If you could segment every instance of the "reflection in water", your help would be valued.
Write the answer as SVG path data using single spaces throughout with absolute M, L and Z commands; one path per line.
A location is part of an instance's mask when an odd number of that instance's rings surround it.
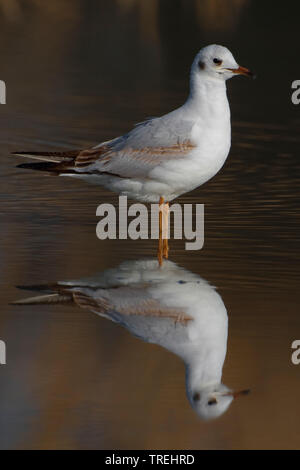
M 299 301 L 300 257 L 299 244 L 300 108 L 290 102 L 290 83 L 295 77 L 295 50 L 300 4 L 294 1 L 289 9 L 276 2 L 246 1 L 234 12 L 232 6 L 236 0 L 77 0 L 0 0 L 2 72 L 0 76 L 9 86 L 8 105 L 2 106 L 1 153 L 1 285 L 0 337 L 8 346 L 8 365 L 0 367 L 0 448 L 147 449 L 252 449 L 299 448 L 300 383 L 299 368 L 290 363 L 290 345 L 300 331 Z M 223 380 L 231 386 L 256 384 L 256 393 L 233 406 L 221 419 L 211 423 L 201 423 L 182 400 L 183 368 L 176 356 L 134 339 L 115 324 L 69 304 L 62 305 L 11 307 L 6 306 L 15 295 L 12 285 L 81 277 L 120 263 L 127 252 L 127 258 L 154 256 L 156 242 L 123 240 L 99 242 L 95 235 L 95 209 L 102 202 L 116 202 L 111 194 L 97 187 L 89 189 L 72 181 L 55 180 L 15 171 L 9 153 L 19 148 L 76 148 L 120 135 L 136 122 L 176 108 L 186 96 L 186 77 L 193 54 L 201 46 L 213 42 L 223 42 L 254 66 L 260 76 L 251 86 L 242 80 L 236 81 L 229 91 L 233 110 L 233 145 L 230 159 L 220 174 L 206 185 L 181 199 L 181 203 L 205 203 L 205 247 L 200 253 L 187 256 L 181 240 L 174 240 L 172 253 L 176 261 L 221 287 L 225 303 L 230 314 L 230 333 Z M 151 38 L 141 26 L 148 8 L 154 8 L 148 23 L 152 25 Z M 224 30 L 228 18 L 234 22 L 234 30 Z M 212 14 L 204 8 L 219 3 Z M 121 10 L 120 4 L 133 4 Z
M 213 287 L 197 275 L 178 266 L 170 261 L 166 261 L 161 268 L 156 260 L 150 260 L 126 261 L 116 268 L 107 270 L 91 278 L 54 284 L 27 287 L 25 289 L 43 291 L 40 295 L 15 302 L 20 305 L 56 304 L 71 303 L 94 312 L 126 327 L 132 334 L 145 341 L 157 344 L 176 354 L 184 361 L 186 368 L 186 386 L 187 396 L 192 406 L 202 419 L 216 418 L 225 412 L 234 398 L 248 391 L 233 392 L 221 383 L 223 363 L 226 357 L 228 321 L 226 309 L 220 296 Z

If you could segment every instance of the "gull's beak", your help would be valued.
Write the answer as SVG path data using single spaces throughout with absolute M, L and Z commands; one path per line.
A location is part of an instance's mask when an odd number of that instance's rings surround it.
M 245 390 L 233 391 L 227 392 L 223 395 L 226 396 L 232 396 L 234 399 L 241 396 L 248 395 L 250 393 L 250 389 L 243 389 Z
M 254 73 L 253 73 L 248 69 L 244 67 L 240 66 L 239 67 L 235 69 L 231 69 L 229 68 L 228 70 L 235 74 L 242 75 L 243 75 L 254 78 L 256 77 Z

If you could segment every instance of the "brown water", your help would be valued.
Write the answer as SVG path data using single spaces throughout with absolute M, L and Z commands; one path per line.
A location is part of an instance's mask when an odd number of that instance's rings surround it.
M 299 137 L 300 108 L 291 104 L 291 81 L 300 78 L 297 53 L 299 2 L 291 1 L 288 9 L 272 1 L 245 0 L 209 1 L 133 0 L 25 2 L 1 0 L 0 5 L 1 51 L 2 65 L 0 78 L 7 84 L 7 105 L 0 106 L 1 170 L 0 207 L 1 287 L 0 338 L 7 343 L 7 364 L 0 366 L 0 448 L 111 449 L 197 449 L 300 448 L 299 418 L 300 368 L 291 363 L 291 342 L 300 337 L 299 294 Z M 101 189 L 73 180 L 49 177 L 13 168 L 22 161 L 8 156 L 10 151 L 22 149 L 57 149 L 89 146 L 123 133 L 148 116 L 160 115 L 180 105 L 186 96 L 189 65 L 200 46 L 214 42 L 228 45 L 241 64 L 257 71 L 258 79 L 254 82 L 237 77 L 228 84 L 232 112 L 233 140 L 230 156 L 221 172 L 203 187 L 182 197 L 179 202 L 205 203 L 205 247 L 200 252 L 185 252 L 183 240 L 171 243 L 171 259 L 217 286 L 230 315 L 228 349 L 223 374 L 224 383 L 233 388 L 250 387 L 253 393 L 233 404 L 220 419 L 207 423 L 200 421 L 186 400 L 183 365 L 178 358 L 164 350 L 136 339 L 120 327 L 87 311 L 69 306 L 15 307 L 8 303 L 24 295 L 15 285 L 81 278 L 117 265 L 124 260 L 156 255 L 156 241 L 99 241 L 96 237 L 96 207 L 103 202 L 117 202 L 116 196 Z

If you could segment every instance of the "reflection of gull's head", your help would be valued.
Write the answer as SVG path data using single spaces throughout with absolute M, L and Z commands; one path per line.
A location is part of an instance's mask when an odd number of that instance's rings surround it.
M 220 416 L 227 410 L 233 399 L 239 396 L 245 395 L 249 393 L 249 390 L 242 390 L 238 392 L 234 392 L 229 389 L 223 384 L 218 384 L 214 385 L 208 386 L 192 393 L 189 399 L 193 408 L 197 413 L 203 420 L 209 420 L 214 419 Z

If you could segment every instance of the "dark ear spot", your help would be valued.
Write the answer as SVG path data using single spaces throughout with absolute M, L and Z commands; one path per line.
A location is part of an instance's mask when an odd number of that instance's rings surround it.
M 199 401 L 200 400 L 200 396 L 199 392 L 195 392 L 193 396 L 193 400 L 195 401 Z
M 198 65 L 201 70 L 204 70 L 205 68 L 205 63 L 201 61 L 200 62 L 199 60 Z

